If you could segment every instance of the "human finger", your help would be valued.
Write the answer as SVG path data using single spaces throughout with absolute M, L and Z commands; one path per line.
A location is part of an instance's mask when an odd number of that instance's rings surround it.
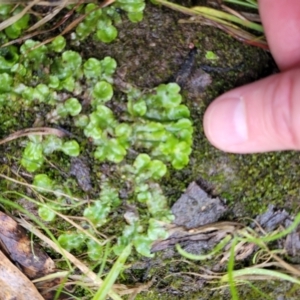
M 293 68 L 300 67 L 300 0 L 259 0 L 259 9 L 267 40 L 272 54 L 277 64 L 282 71 Z
M 206 136 L 213 145 L 220 149 L 228 152 L 241 153 L 263 152 L 277 150 L 289 150 L 291 149 L 300 150 L 300 69 L 295 69 L 271 76 L 261 80 L 225 93 L 214 101 L 207 110 L 204 117 L 204 128 Z

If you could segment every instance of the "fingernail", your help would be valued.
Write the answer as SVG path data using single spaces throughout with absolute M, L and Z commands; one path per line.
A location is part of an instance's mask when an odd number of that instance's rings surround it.
M 246 120 L 245 106 L 243 98 L 221 98 L 212 103 L 205 115 L 205 119 L 204 123 L 206 135 L 211 142 L 213 144 L 221 149 L 230 151 L 232 146 L 240 144 L 246 142 L 248 139 L 247 121 Z

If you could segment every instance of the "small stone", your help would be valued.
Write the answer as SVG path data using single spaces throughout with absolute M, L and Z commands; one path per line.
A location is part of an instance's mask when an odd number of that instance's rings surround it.
M 221 200 L 218 198 L 212 198 L 193 181 L 189 186 L 186 191 L 178 200 L 172 207 L 172 212 L 175 216 L 174 224 L 181 226 L 183 226 L 188 229 L 215 222 L 223 215 L 226 210 L 226 206 L 222 204 Z
M 72 175 L 76 177 L 78 184 L 81 188 L 83 191 L 87 192 L 91 190 L 92 188 L 91 180 L 90 175 L 90 169 L 88 165 L 87 159 L 83 157 L 72 157 L 71 160 L 70 175 Z

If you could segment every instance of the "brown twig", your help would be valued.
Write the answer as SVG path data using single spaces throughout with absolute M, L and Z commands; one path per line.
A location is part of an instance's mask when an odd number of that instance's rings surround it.
M 58 129 L 47 127 L 39 127 L 35 128 L 29 128 L 20 130 L 11 134 L 5 138 L 1 140 L 0 141 L 0 145 L 7 143 L 18 138 L 30 135 L 55 135 L 59 137 L 63 137 L 67 134 L 63 131 Z

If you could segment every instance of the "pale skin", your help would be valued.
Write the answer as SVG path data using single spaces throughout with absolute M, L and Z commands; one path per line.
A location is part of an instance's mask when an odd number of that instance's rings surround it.
M 250 153 L 283 150 L 300 150 L 300 0 L 258 0 L 260 14 L 269 46 L 272 54 L 282 72 L 280 73 L 242 87 L 237 88 L 226 93 L 217 98 L 208 108 L 204 117 L 204 130 L 209 141 L 216 147 L 224 151 L 236 153 Z

